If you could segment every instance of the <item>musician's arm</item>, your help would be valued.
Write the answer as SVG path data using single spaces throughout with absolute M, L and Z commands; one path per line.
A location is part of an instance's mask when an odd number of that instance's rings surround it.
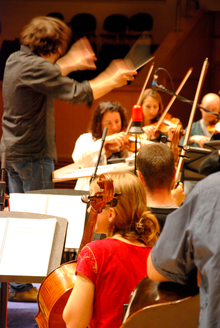
M 151 257 L 151 254 L 149 254 L 147 262 L 147 272 L 148 276 L 151 280 L 160 282 L 164 282 L 169 281 L 164 277 L 154 268 Z
M 76 283 L 64 309 L 63 316 L 67 328 L 84 328 L 88 327 L 92 317 L 93 312 L 94 290 L 94 285 L 85 275 L 78 273 L 76 277 Z

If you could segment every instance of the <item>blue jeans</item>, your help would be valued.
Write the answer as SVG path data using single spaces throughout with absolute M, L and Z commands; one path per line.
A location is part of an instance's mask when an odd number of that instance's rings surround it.
M 7 163 L 6 167 L 8 175 L 9 193 L 23 193 L 27 191 L 43 189 L 52 189 L 54 186 L 52 180 L 52 172 L 54 169 L 54 162 L 52 158 L 44 158 L 46 159 L 41 159 L 25 161 L 13 163 Z M 9 292 L 21 292 L 29 290 L 34 286 L 29 283 L 9 283 Z
M 18 292 L 22 292 L 30 290 L 32 287 L 33 289 L 33 285 L 30 283 L 9 283 L 9 292 L 11 293 Z
M 8 175 L 9 193 L 22 193 L 33 190 L 46 189 L 52 189 L 54 186 L 52 180 L 52 172 L 54 169 L 54 162 L 52 158 L 45 158 L 41 159 L 37 159 L 19 162 L 11 163 L 7 162 L 6 167 Z

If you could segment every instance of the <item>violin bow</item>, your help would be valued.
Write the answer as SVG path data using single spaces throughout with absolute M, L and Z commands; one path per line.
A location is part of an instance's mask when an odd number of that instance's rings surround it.
M 205 76 L 207 72 L 208 66 L 209 65 L 208 58 L 206 58 L 203 64 L 197 88 L 195 95 L 191 112 L 189 119 L 188 124 L 187 130 L 184 139 L 183 146 L 181 152 L 180 157 L 177 168 L 175 179 L 175 186 L 181 179 L 181 177 L 186 150 L 185 151 L 184 146 L 187 146 L 188 144 L 189 139 L 192 125 L 197 107 L 198 101 L 203 83 L 204 83 Z
M 144 92 L 147 84 L 149 80 L 151 74 L 154 67 L 154 61 L 151 65 L 150 70 L 149 68 L 148 74 L 145 81 L 140 94 L 139 99 L 138 97 L 137 105 L 141 104 L 140 103 Z M 130 121 L 126 130 L 126 133 L 127 135 L 130 128 L 132 123 L 132 119 L 130 119 Z
M 171 99 L 166 108 L 162 114 L 156 126 L 156 127 L 158 130 L 160 125 L 163 121 L 165 116 L 169 110 L 176 98 L 179 93 L 183 87 L 189 77 L 192 72 L 193 68 L 191 67 L 186 74 L 181 83 L 176 91 L 174 96 Z

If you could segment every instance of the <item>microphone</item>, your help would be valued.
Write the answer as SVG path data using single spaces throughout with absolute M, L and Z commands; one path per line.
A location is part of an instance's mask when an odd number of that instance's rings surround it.
M 156 90 L 158 76 L 157 73 L 157 71 L 156 71 L 153 77 L 152 85 L 151 90 L 152 88 L 152 91 Z
M 96 164 L 94 172 L 91 177 L 90 180 L 90 185 L 91 183 L 94 179 L 96 176 L 96 174 L 100 160 L 101 155 L 104 144 L 108 129 L 109 128 L 105 127 L 102 134 L 101 145 L 99 152 L 98 158 Z

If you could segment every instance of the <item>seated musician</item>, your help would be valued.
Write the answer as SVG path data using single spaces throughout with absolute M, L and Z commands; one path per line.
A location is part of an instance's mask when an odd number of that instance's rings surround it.
M 218 117 L 200 108 L 201 113 L 201 117 L 202 116 L 200 120 L 193 123 L 191 128 L 189 142 L 188 141 L 189 146 L 194 147 L 199 147 L 203 148 L 205 143 L 209 142 L 212 135 L 213 134 L 208 131 L 208 127 L 218 121 Z M 201 103 L 201 107 L 202 107 L 212 112 L 219 114 L 220 112 L 220 98 L 217 94 L 213 93 L 207 93 L 202 99 Z M 183 144 L 184 138 L 183 136 L 180 141 L 181 144 Z M 185 131 L 187 131 L 187 127 L 186 126 Z
M 168 125 L 163 124 L 157 129 L 156 124 L 160 118 L 164 111 L 164 108 L 161 96 L 156 90 L 146 89 L 144 92 L 142 97 L 140 101 L 143 111 L 143 118 L 142 127 L 145 133 L 146 141 L 143 139 L 141 139 L 141 147 L 147 144 L 149 144 L 149 140 L 154 141 L 160 141 L 162 136 L 167 136 L 168 140 L 172 140 L 173 134 L 173 129 L 177 126 L 170 121 L 166 120 Z
M 220 263 L 220 223 L 219 219 L 220 207 L 220 172 L 217 172 L 198 182 L 197 184 L 185 200 L 183 205 L 179 209 L 168 215 L 162 234 L 153 248 L 147 262 L 147 270 L 149 278 L 156 281 L 172 281 L 185 285 L 197 268 L 201 279 L 200 284 L 200 317 L 199 328 L 213 328 L 219 327 L 220 317 L 220 299 L 218 293 L 220 289 L 219 269 Z
M 124 145 L 126 134 L 124 132 L 127 126 L 126 110 L 119 103 L 107 101 L 103 101 L 98 105 L 94 112 L 90 123 L 89 132 L 81 135 L 77 140 L 72 155 L 74 162 L 83 168 L 96 166 L 96 164 L 101 146 L 101 139 L 104 128 L 108 128 L 100 161 L 100 165 L 106 165 L 109 158 L 124 158 L 129 157 L 130 153 L 127 149 L 120 150 Z M 89 178 L 80 178 L 77 182 L 75 189 L 80 190 L 89 190 Z
M 216 116 L 200 108 L 201 114 L 201 119 L 193 123 L 191 128 L 189 140 L 188 145 L 192 147 L 199 147 L 203 148 L 205 143 L 209 142 L 211 140 L 215 140 L 219 138 L 219 134 L 214 135 L 212 136 L 212 132 L 209 132 L 209 127 L 215 123 L 218 120 Z M 201 103 L 201 107 L 218 114 L 220 113 L 220 98 L 217 94 L 213 93 L 207 93 L 202 99 Z M 196 185 L 197 181 L 184 181 L 184 189 L 186 197 L 195 185 Z M 184 141 L 184 136 L 180 140 L 180 144 L 182 145 Z M 184 130 L 187 131 L 187 126 Z
M 85 246 L 79 254 L 76 271 L 76 280 L 75 285 L 63 313 L 63 317 L 68 328 L 103 327 L 112 327 L 117 328 L 121 326 L 123 311 L 123 305 L 128 303 L 129 297 L 132 291 L 140 280 L 141 280 L 147 275 L 146 268 L 146 261 L 149 253 L 159 234 L 159 225 L 157 220 L 153 214 L 146 210 L 146 193 L 143 184 L 133 173 L 124 172 L 122 173 L 111 173 L 114 183 L 114 191 L 122 194 L 117 196 L 118 202 L 116 206 L 106 205 L 106 208 L 98 215 L 95 230 L 97 232 L 107 233 L 108 238 L 90 243 Z M 94 180 L 90 187 L 95 191 L 96 184 Z
M 151 209 L 152 213 L 156 216 L 159 222 L 161 230 L 162 231 L 167 215 L 175 210 L 181 204 L 185 197 L 183 190 L 182 183 L 179 183 L 178 187 L 172 190 L 174 180 L 175 176 L 175 171 L 174 155 L 171 149 L 167 145 L 160 143 L 152 143 L 141 148 L 138 154 L 137 159 L 137 163 L 138 175 L 140 179 L 143 183 L 145 187 L 147 196 L 147 204 Z
M 163 103 L 160 94 L 155 90 L 150 89 L 146 89 L 143 94 L 142 98 L 140 102 L 141 105 L 143 110 L 143 129 L 149 139 L 151 138 L 155 139 L 156 127 L 152 124 L 157 121 L 162 114 L 164 109 Z M 157 135 L 156 139 L 159 140 L 161 135 L 159 132 L 159 135 Z

